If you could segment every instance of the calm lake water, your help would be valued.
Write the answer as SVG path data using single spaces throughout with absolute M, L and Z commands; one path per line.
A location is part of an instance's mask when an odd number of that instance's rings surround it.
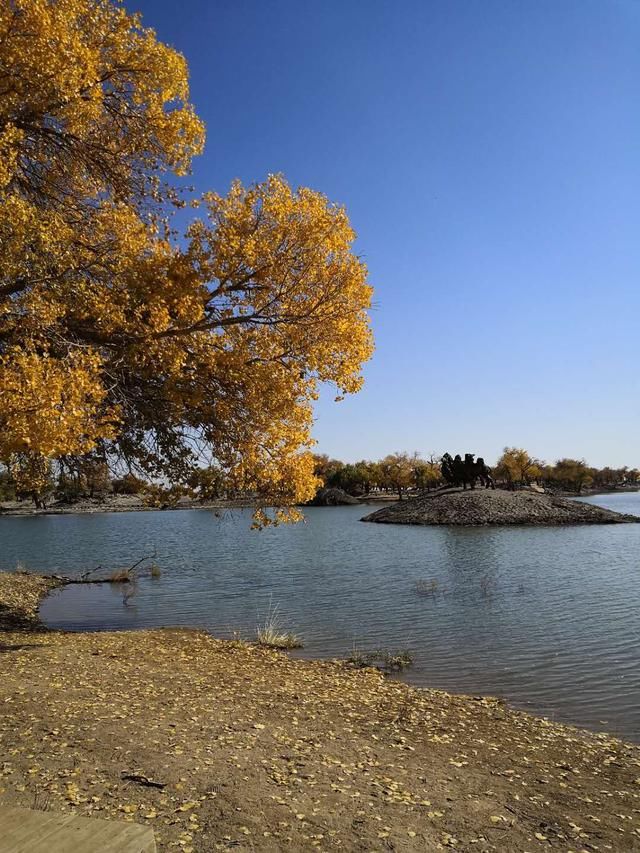
M 501 695 L 518 707 L 640 741 L 640 525 L 531 528 L 439 528 L 362 524 L 358 520 L 371 509 L 358 507 L 308 509 L 306 524 L 257 532 L 249 530 L 250 513 L 241 510 L 218 517 L 209 510 L 0 518 L 0 569 L 12 570 L 19 560 L 35 571 L 72 573 L 101 565 L 109 569 L 127 565 L 155 550 L 162 577 L 142 580 L 133 602 L 125 606 L 121 589 L 105 586 L 70 587 L 55 593 L 42 605 L 42 617 L 52 627 L 77 631 L 170 625 L 201 626 L 220 636 L 253 636 L 271 601 L 280 607 L 282 625 L 302 635 L 305 656 L 343 657 L 356 648 L 411 649 L 415 660 L 406 680 L 453 691 Z M 616 510 L 640 515 L 640 493 L 599 496 L 589 500 Z M 426 596 L 417 593 L 417 581 L 434 582 L 435 592 Z

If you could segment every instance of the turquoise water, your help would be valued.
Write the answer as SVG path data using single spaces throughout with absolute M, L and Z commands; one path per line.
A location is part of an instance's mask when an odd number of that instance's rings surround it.
M 154 550 L 163 576 L 143 579 L 134 598 L 125 605 L 121 589 L 106 586 L 66 587 L 46 600 L 40 613 L 50 626 L 76 631 L 173 625 L 201 626 L 222 637 L 238 634 L 250 638 L 272 602 L 279 605 L 282 626 L 303 636 L 304 655 L 342 657 L 357 648 L 411 649 L 416 661 L 406 677 L 412 682 L 456 691 L 500 695 L 514 704 L 561 721 L 573 722 L 640 741 L 640 525 L 531 528 L 440 528 L 363 524 L 358 520 L 371 509 L 359 507 L 309 508 L 305 525 L 250 532 L 248 511 L 217 515 L 207 510 L 0 518 L 0 569 L 12 570 L 19 560 L 35 571 L 73 573 L 101 565 L 109 570 L 128 565 Z M 640 515 L 640 494 L 600 496 L 589 500 L 604 506 Z M 433 591 L 421 596 L 416 585 L 422 580 Z

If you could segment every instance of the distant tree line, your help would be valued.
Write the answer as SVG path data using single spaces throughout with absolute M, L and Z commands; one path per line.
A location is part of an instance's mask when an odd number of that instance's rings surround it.
M 562 458 L 553 463 L 548 463 L 532 456 L 523 448 L 505 447 L 503 453 L 494 468 L 494 474 L 498 482 L 508 487 L 526 486 L 535 483 L 548 489 L 568 491 L 579 494 L 585 489 L 600 489 L 604 491 L 623 486 L 634 486 L 640 484 L 640 470 L 626 466 L 617 468 L 606 466 L 600 469 L 590 466 L 584 459 Z
M 104 499 L 111 495 L 137 495 L 142 497 L 148 505 L 174 505 L 181 497 L 186 496 L 203 501 L 236 496 L 231 490 L 220 469 L 215 466 L 201 467 L 192 472 L 186 484 L 178 485 L 153 483 L 129 471 L 115 475 L 105 462 L 88 457 L 65 462 L 59 461 L 48 465 L 40 489 L 24 491 L 12 477 L 8 469 L 0 465 L 0 501 L 30 500 L 39 508 L 54 500 L 71 504 L 84 500 Z
M 401 501 L 408 492 L 427 492 L 444 484 L 440 466 L 441 457 L 433 454 L 424 459 L 419 453 L 395 452 L 378 461 L 364 460 L 353 463 L 346 463 L 323 454 L 315 454 L 315 473 L 325 486 L 339 488 L 353 495 L 360 496 L 375 492 L 396 493 Z M 640 484 L 640 471 L 626 466 L 619 468 L 605 467 L 600 469 L 589 466 L 584 459 L 562 458 L 551 464 L 531 456 L 524 448 L 506 447 L 492 469 L 496 485 L 510 489 L 536 484 L 550 490 L 570 491 L 579 494 L 588 487 L 606 490 L 619 486 Z
M 43 485 L 39 491 L 21 491 L 6 468 L 0 467 L 0 501 L 31 500 L 40 507 L 53 500 L 71 504 L 86 499 L 103 499 L 110 495 L 141 495 L 148 505 L 159 506 L 172 505 L 185 496 L 202 502 L 248 497 L 239 489 L 235 489 L 219 468 L 214 465 L 198 468 L 191 473 L 186 484 L 153 483 L 130 472 L 114 474 L 105 462 L 89 457 L 49 465 Z M 396 494 L 401 501 L 408 493 L 427 492 L 445 485 L 441 470 L 441 457 L 431 453 L 426 459 L 418 453 L 396 452 L 376 461 L 368 460 L 346 463 L 323 454 L 314 454 L 314 473 L 323 486 L 339 488 L 354 496 L 363 496 L 375 493 Z M 491 470 L 498 487 L 513 489 L 536 484 L 552 491 L 567 491 L 579 494 L 586 489 L 610 490 L 617 487 L 640 485 L 640 472 L 634 467 L 590 467 L 584 459 L 562 458 L 551 464 L 534 457 L 523 448 L 507 447 Z
M 367 495 L 374 491 L 395 492 L 401 501 L 408 490 L 428 491 L 442 484 L 439 458 L 434 456 L 424 459 L 417 453 L 398 452 L 390 454 L 378 461 L 361 460 L 355 463 L 344 463 L 324 455 L 315 454 L 315 473 L 325 486 L 339 488 L 353 495 Z

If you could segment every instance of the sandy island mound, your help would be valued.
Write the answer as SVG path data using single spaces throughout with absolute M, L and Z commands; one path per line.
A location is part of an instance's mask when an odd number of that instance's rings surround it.
M 363 521 L 383 523 L 434 525 L 549 525 L 572 524 L 604 524 L 640 522 L 640 517 L 619 513 L 590 504 L 531 491 L 475 490 L 448 489 L 397 503 L 380 509 L 364 517 Z

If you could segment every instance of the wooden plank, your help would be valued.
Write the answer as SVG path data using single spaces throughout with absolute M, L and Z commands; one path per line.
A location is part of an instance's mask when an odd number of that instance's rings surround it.
M 138 824 L 77 817 L 71 813 L 65 814 L 9 807 L 0 807 L 0 853 L 156 853 L 156 845 L 152 829 Z

